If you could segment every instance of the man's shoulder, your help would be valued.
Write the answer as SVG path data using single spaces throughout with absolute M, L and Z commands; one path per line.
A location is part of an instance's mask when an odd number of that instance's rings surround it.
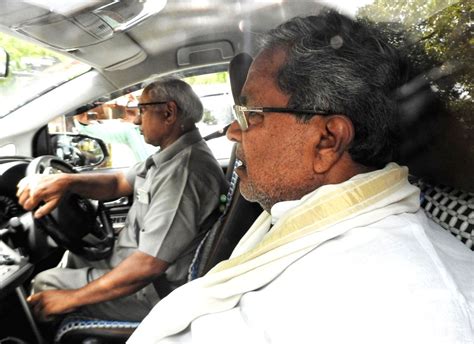
M 147 168 L 146 165 L 146 160 L 141 161 L 137 162 L 136 163 L 130 166 L 126 172 L 125 172 L 127 176 L 131 175 L 135 176 L 136 175 L 146 175 Z
M 197 142 L 189 147 L 190 163 L 196 166 L 198 166 L 202 169 L 222 170 L 222 169 L 205 141 L 201 140 L 202 141 Z
M 290 280 L 298 276 L 304 280 L 311 272 L 318 273 L 326 279 L 336 273 L 345 276 L 350 279 L 365 276 L 369 279 L 373 278 L 394 284 L 403 283 L 415 276 L 413 283 L 419 283 L 422 288 L 424 281 L 430 280 L 434 283 L 438 283 L 438 287 L 443 288 L 445 275 L 451 275 L 453 279 L 462 278 L 459 273 L 474 277 L 472 252 L 450 233 L 426 217 L 423 210 L 413 213 L 403 213 L 391 216 L 367 226 L 353 229 L 342 235 L 319 246 L 288 268 L 288 276 Z M 469 289 L 474 291 L 473 287 Z
M 403 213 L 365 227 L 356 228 L 339 237 L 324 243 L 293 263 L 268 285 L 242 299 L 241 306 L 246 307 L 245 311 L 255 309 L 255 300 L 262 303 L 258 306 L 267 307 L 276 299 L 280 300 L 277 309 L 265 315 L 267 321 L 279 323 L 277 318 L 290 314 L 292 323 L 305 322 L 308 315 L 313 323 L 318 323 L 328 333 L 320 333 L 323 338 L 340 339 L 339 333 L 335 332 L 340 323 L 349 324 L 353 330 L 368 329 L 375 326 L 388 331 L 395 323 L 400 329 L 400 340 L 410 338 L 403 331 L 412 331 L 413 336 L 426 336 L 423 326 L 433 326 L 434 331 L 439 324 L 447 324 L 446 338 L 455 338 L 466 333 L 465 325 L 469 323 L 469 317 L 465 312 L 467 303 L 472 303 L 473 285 L 472 259 L 470 264 L 451 256 L 448 250 L 440 254 L 423 232 L 433 230 L 421 212 L 415 214 Z M 306 331 L 295 324 L 295 331 Z M 400 224 L 409 224 L 410 228 L 400 228 Z M 452 242 L 448 232 L 448 236 L 442 239 Z M 460 277 L 459 270 L 466 274 Z M 452 270 L 451 262 L 456 262 Z M 456 322 L 459 328 L 452 326 Z M 375 331 L 373 337 L 378 338 Z M 416 331 L 419 324 L 420 332 Z
M 205 142 L 206 141 L 201 140 L 185 147 L 179 151 L 169 159 L 161 162 L 160 167 L 160 172 L 171 173 L 174 175 L 186 175 L 188 179 L 207 179 L 206 176 L 216 179 L 216 178 L 225 179 L 222 169 Z

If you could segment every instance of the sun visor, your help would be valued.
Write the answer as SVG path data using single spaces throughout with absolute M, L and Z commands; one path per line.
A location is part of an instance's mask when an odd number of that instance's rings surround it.
M 110 71 L 125 69 L 143 61 L 147 57 L 146 53 L 125 34 L 115 34 L 112 38 L 97 44 L 77 49 L 71 53 L 80 60 L 86 55 L 89 63 L 100 69 L 104 69 Z
M 22 1 L 9 1 L 7 5 L 3 4 L 0 8 L 0 21 L 1 25 L 9 27 L 15 26 L 19 23 L 23 23 L 49 14 L 49 10 L 42 8 L 34 6 L 30 6 Z
M 29 24 L 25 24 L 15 29 L 20 33 L 29 36 L 50 46 L 63 50 L 70 50 L 84 47 L 96 44 L 112 37 L 113 31 L 105 22 L 95 15 L 91 13 L 87 13 L 75 17 L 71 19 L 60 15 L 48 15 L 47 20 L 43 19 L 36 23 Z M 62 35 L 57 35 L 57 32 L 62 32 Z
M 154 1 L 102 1 L 92 2 L 96 6 L 85 9 L 81 7 L 71 7 L 75 2 L 63 2 L 63 6 L 52 7 L 47 13 L 43 13 L 34 18 L 29 18 L 25 21 L 10 25 L 18 32 L 31 37 L 48 45 L 63 50 L 71 50 L 97 44 L 113 37 L 116 33 L 125 31 L 152 15 L 161 11 L 166 4 L 166 0 L 156 0 Z M 33 5 L 41 6 L 41 1 Z M 66 7 L 64 3 L 71 3 Z M 64 33 L 57 36 L 57 32 Z

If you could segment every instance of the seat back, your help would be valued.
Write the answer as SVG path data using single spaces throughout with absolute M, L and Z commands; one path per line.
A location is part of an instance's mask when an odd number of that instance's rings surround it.
M 235 104 L 241 105 L 239 97 L 247 77 L 248 71 L 252 62 L 253 62 L 253 58 L 247 53 L 243 52 L 234 56 L 230 62 L 228 69 L 231 88 L 232 93 Z
M 223 214 L 207 234 L 197 249 L 192 263 L 189 269 L 188 280 L 189 281 L 204 275 L 213 267 L 223 260 L 227 259 L 239 241 L 262 211 L 261 207 L 258 203 L 250 202 L 244 199 L 240 193 L 239 186 L 239 180 L 237 174 L 233 171 L 231 179 L 231 186 L 227 196 L 228 202 Z
M 421 189 L 421 206 L 424 210 L 427 216 L 442 227 L 448 231 L 469 248 L 474 251 L 474 193 L 461 190 L 449 186 L 439 185 L 433 185 L 421 179 L 412 182 Z
M 230 182 L 230 186 L 227 205 L 223 214 L 202 242 L 199 248 L 196 252 L 195 259 L 190 267 L 189 280 L 202 276 L 221 261 L 228 258 L 236 245 L 258 216 L 263 211 L 259 204 L 250 202 L 244 199 L 240 193 L 238 176 L 235 171 L 236 163 L 236 157 L 235 155 L 236 145 L 234 145 L 228 167 L 227 176 Z M 253 59 L 249 54 L 245 52 L 235 55 L 229 64 L 229 77 L 231 81 L 231 88 L 233 97 L 235 104 L 241 104 L 240 99 L 240 94 L 246 80 L 247 74 Z
M 188 275 L 188 281 L 202 276 L 221 261 L 228 258 L 240 239 L 248 229 L 256 218 L 263 211 L 259 204 L 246 201 L 240 194 L 238 177 L 235 171 L 236 163 L 236 144 L 234 144 L 229 161 L 226 173 L 226 177 L 230 184 L 229 190 L 226 199 L 227 203 L 222 215 L 207 233 L 196 250 L 194 258 L 189 268 Z M 232 93 L 235 104 L 240 104 L 240 94 L 246 80 L 247 74 L 253 59 L 249 54 L 243 52 L 234 56 L 230 62 L 228 70 Z M 247 216 L 240 216 L 243 214 Z

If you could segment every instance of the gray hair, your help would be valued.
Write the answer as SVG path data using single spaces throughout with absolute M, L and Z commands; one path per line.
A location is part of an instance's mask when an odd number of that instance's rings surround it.
M 147 85 L 143 92 L 148 94 L 153 101 L 175 101 L 178 107 L 178 117 L 181 124 L 185 124 L 189 122 L 196 123 L 202 119 L 203 113 L 203 106 L 199 98 L 188 83 L 176 78 L 166 77 L 168 78 L 162 78 Z
M 316 16 L 297 17 L 268 32 L 262 42 L 262 49 L 282 48 L 287 52 L 287 59 L 276 76 L 279 89 L 290 96 L 288 107 L 293 108 L 323 110 L 332 113 L 346 115 L 352 122 L 355 129 L 355 138 L 349 150 L 352 159 L 367 166 L 381 167 L 394 158 L 397 146 L 399 130 L 398 107 L 394 95 L 397 88 L 404 83 L 404 72 L 406 64 L 399 51 L 389 44 L 389 38 L 372 24 L 366 21 L 354 21 L 330 9 Z M 307 115 L 302 117 L 303 122 L 309 119 Z

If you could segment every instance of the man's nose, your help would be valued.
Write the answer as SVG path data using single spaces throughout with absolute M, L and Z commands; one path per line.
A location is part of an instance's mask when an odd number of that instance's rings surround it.
M 139 114 L 134 118 L 133 123 L 136 125 L 140 125 L 141 123 L 141 115 Z
M 242 131 L 237 121 L 235 120 L 234 120 L 229 127 L 226 133 L 227 138 L 231 141 L 236 142 L 241 142 L 241 139 Z

